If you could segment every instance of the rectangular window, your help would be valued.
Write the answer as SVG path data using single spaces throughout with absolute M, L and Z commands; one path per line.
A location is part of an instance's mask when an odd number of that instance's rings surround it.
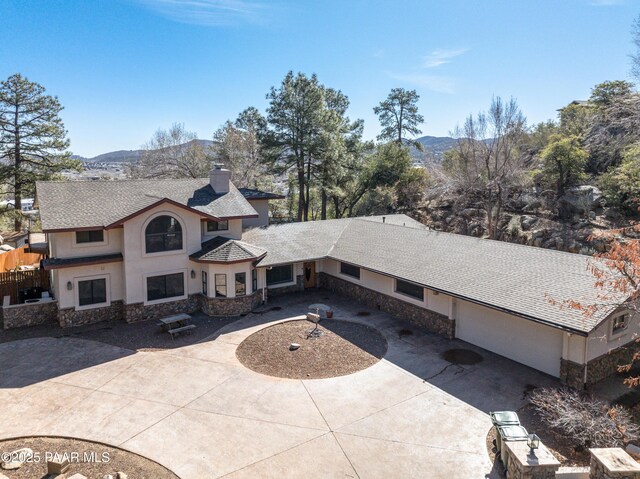
M 105 278 L 100 279 L 96 279 L 83 281 L 79 281 L 78 284 L 79 306 L 85 306 L 95 304 L 107 303 L 106 282 Z
M 246 273 L 242 272 L 244 273 L 236 273 L 235 276 L 235 293 L 236 297 L 238 296 L 242 296 L 246 295 Z
M 76 231 L 76 244 L 99 242 L 104 242 L 104 230 L 87 230 L 85 231 Z
M 629 313 L 614 317 L 612 321 L 612 334 L 617 334 L 626 329 L 629 321 Z
M 251 272 L 252 278 L 252 292 L 256 292 L 258 290 L 257 281 L 257 269 L 253 269 Z
M 203 271 L 202 272 L 202 292 L 204 295 L 208 295 L 208 281 L 207 272 Z
M 424 288 L 415 284 L 400 280 L 396 279 L 396 292 L 409 296 L 422 301 L 424 300 Z
M 228 221 L 207 221 L 207 232 L 223 231 L 227 231 L 228 229 Z
M 215 274 L 215 297 L 227 297 L 227 287 L 226 274 Z
M 345 275 L 360 279 L 360 268 L 356 266 L 349 264 L 340 262 L 340 272 Z
M 277 266 L 267 269 L 267 286 L 284 283 L 288 283 L 293 281 L 293 265 L 285 265 L 281 266 Z
M 162 299 L 184 296 L 185 292 L 184 285 L 184 273 L 176 273 L 167 275 L 147 277 L 147 300 L 152 301 Z

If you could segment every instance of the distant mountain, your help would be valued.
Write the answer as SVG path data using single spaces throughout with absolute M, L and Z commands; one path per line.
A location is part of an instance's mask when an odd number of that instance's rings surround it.
M 423 160 L 425 159 L 429 159 L 429 157 L 439 163 L 443 160 L 443 156 L 445 152 L 454 147 L 456 143 L 456 139 L 449 137 L 444 137 L 424 136 L 414 140 L 423 145 L 425 151 L 421 152 L 415 148 L 411 147 L 411 154 L 414 158 Z
M 422 144 L 424 148 L 423 152 L 418 151 L 415 147 L 411 147 L 411 156 L 416 160 L 422 162 L 426 160 L 431 160 L 439 163 L 442 161 L 444 152 L 452 148 L 455 144 L 456 140 L 450 137 L 444 137 L 424 136 L 416 139 L 416 141 Z M 137 150 L 119 150 L 101 154 L 91 158 L 78 155 L 73 155 L 72 157 L 88 163 L 111 163 L 134 162 L 139 160 L 144 150 L 141 149 Z M 214 144 L 212 140 L 194 140 L 206 148 Z
M 119 150 L 101 154 L 97 156 L 89 158 L 78 155 L 74 155 L 71 157 L 88 163 L 111 163 L 134 162 L 138 161 L 145 150 L 140 149 L 138 150 Z M 192 141 L 199 143 L 205 148 L 210 147 L 214 141 L 197 139 Z

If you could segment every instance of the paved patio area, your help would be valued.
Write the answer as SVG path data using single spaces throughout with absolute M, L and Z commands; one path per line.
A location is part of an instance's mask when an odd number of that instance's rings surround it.
M 414 334 L 400 337 L 397 331 L 409 327 L 388 315 L 322 292 L 292 295 L 272 301 L 283 310 L 249 315 L 221 329 L 215 336 L 196 344 L 164 351 L 137 352 L 94 341 L 70 338 L 34 338 L 0 344 L 0 403 L 2 407 L 0 439 L 29 435 L 60 435 L 99 441 L 134 451 L 163 464 L 184 479 L 279 477 L 387 478 L 391 477 L 468 478 L 498 477 L 486 453 L 485 438 L 491 425 L 488 410 L 516 409 L 525 404 L 529 386 L 554 385 L 555 379 L 460 341 L 450 341 L 414 330 Z M 336 318 L 362 322 L 378 328 L 386 337 L 390 347 L 384 359 L 372 367 L 349 376 L 317 380 L 290 380 L 262 376 L 243 367 L 235 358 L 235 348 L 245 337 L 271 323 L 303 315 L 314 301 L 331 304 Z M 485 360 L 473 366 L 452 365 L 440 357 L 440 353 L 454 347 L 465 347 L 480 352 Z M 357 311 L 370 310 L 371 316 L 357 317 Z

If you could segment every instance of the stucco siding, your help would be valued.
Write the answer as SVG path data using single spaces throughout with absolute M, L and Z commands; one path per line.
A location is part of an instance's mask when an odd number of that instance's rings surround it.
M 104 241 L 99 243 L 76 243 L 76 235 L 75 231 L 54 233 L 49 233 L 49 242 L 51 246 L 51 256 L 61 258 L 69 258 L 93 256 L 119 253 L 123 251 L 123 228 L 116 228 L 108 230 L 104 230 Z
M 261 226 L 267 226 L 269 223 L 269 200 L 249 200 L 250 205 L 255 209 L 259 216 L 258 218 L 246 218 L 242 220 L 242 226 L 245 228 Z
M 561 330 L 546 326 L 540 324 L 465 301 L 458 301 L 456 317 L 456 337 L 468 342 L 544 372 L 556 377 L 560 377 L 560 364 L 563 348 L 563 334 Z
M 618 334 L 612 335 L 612 318 L 607 319 L 589 334 L 587 343 L 587 359 L 592 360 L 635 340 L 640 334 L 640 327 L 639 314 L 631 317 L 630 323 L 626 329 Z
M 190 271 L 195 267 L 189 259 L 188 254 L 199 250 L 201 246 L 201 231 L 200 218 L 196 215 L 172 205 L 163 204 L 126 222 L 124 226 L 124 273 L 126 280 L 126 302 L 130 304 L 146 302 L 146 278 L 150 276 L 183 272 L 186 278 L 186 295 L 201 292 L 201 280 L 198 276 L 191 278 Z M 173 251 L 149 254 L 145 254 L 145 244 L 144 231 L 148 222 L 153 218 L 167 213 L 181 222 L 183 238 L 183 250 Z
M 91 265 L 55 270 L 54 279 L 54 287 L 56 296 L 60 309 L 71 308 L 76 308 L 78 305 L 78 295 L 77 282 L 85 279 L 101 277 L 106 277 L 108 285 L 108 303 L 124 299 L 123 262 L 97 265 Z M 71 282 L 71 289 L 68 289 L 67 284 Z

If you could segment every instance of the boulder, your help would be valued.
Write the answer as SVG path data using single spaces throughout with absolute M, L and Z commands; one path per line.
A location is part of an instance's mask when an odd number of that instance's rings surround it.
M 538 219 L 536 216 L 528 215 L 522 215 L 520 219 L 521 226 L 523 230 L 527 231 L 531 229 L 535 223 L 537 223 Z
M 76 473 L 71 476 L 70 476 L 66 479 L 87 479 L 87 477 L 79 473 Z
M 22 448 L 13 451 L 9 453 L 11 461 L 5 461 L 0 464 L 0 467 L 5 470 L 12 470 L 19 469 L 29 458 L 33 456 L 33 450 L 29 448 Z
M 561 217 L 568 218 L 575 215 L 583 215 L 594 209 L 603 205 L 602 194 L 600 190 L 596 187 L 591 185 L 586 185 L 567 189 L 567 193 L 558 199 L 558 210 Z
M 128 479 L 128 475 L 125 473 L 121 471 L 118 471 L 116 474 L 116 479 Z

